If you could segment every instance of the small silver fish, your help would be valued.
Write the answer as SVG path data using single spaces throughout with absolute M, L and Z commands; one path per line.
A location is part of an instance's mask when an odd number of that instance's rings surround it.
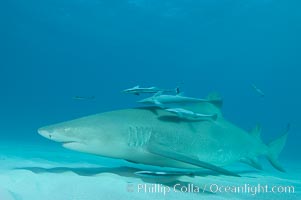
M 266 96 L 265 95 L 262 90 L 261 90 L 254 84 L 252 84 L 252 88 L 262 97 Z
M 95 98 L 95 96 L 76 96 L 72 97 L 74 100 L 94 100 Z

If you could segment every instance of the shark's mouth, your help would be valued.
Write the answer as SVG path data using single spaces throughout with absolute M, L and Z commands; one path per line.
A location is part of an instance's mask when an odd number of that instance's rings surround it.
M 82 142 L 74 140 L 67 140 L 65 141 L 60 141 L 60 143 L 64 146 L 74 145 L 78 145 L 82 143 Z
M 84 152 L 83 149 L 87 146 L 82 143 L 75 141 L 69 141 L 67 142 L 63 142 L 62 145 L 63 147 L 69 149 L 77 151 Z
M 77 141 L 65 141 L 61 142 L 63 145 L 75 143 L 77 143 Z

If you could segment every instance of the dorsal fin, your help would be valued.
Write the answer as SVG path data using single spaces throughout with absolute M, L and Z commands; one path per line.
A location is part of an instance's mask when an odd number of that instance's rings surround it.
M 213 92 L 209 94 L 206 99 L 211 103 L 217 107 L 220 108 L 222 108 L 223 102 L 223 101 L 220 95 L 216 92 Z
M 141 86 L 137 85 L 134 87 L 135 89 L 140 87 Z
M 261 128 L 262 129 L 260 124 L 258 124 L 252 129 L 253 130 L 249 133 L 256 138 L 260 139 L 261 132 Z

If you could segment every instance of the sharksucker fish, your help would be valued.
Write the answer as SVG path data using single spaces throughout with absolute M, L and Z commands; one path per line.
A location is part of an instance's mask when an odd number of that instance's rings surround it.
M 194 112 L 208 114 L 215 113 L 219 116 L 215 121 L 211 120 L 199 121 L 191 121 L 183 120 L 171 113 L 163 109 L 156 107 L 147 107 L 117 110 L 89 116 L 61 123 L 43 127 L 38 130 L 39 134 L 46 138 L 63 144 L 63 147 L 77 151 L 108 157 L 123 159 L 137 163 L 166 167 L 172 167 L 184 169 L 198 169 L 203 168 L 210 169 L 219 173 L 236 176 L 236 174 L 225 169 L 224 166 L 236 162 L 243 162 L 257 168 L 261 167 L 257 159 L 258 156 L 264 155 L 277 170 L 284 171 L 277 159 L 278 155 L 284 146 L 287 136 L 287 130 L 279 138 L 267 145 L 262 142 L 259 136 L 261 129 L 257 127 L 250 134 L 223 118 L 220 108 L 208 101 L 182 107 Z
M 216 120 L 217 118 L 217 114 L 207 115 L 206 115 L 199 113 L 192 112 L 192 111 L 181 108 L 172 108 L 168 109 L 164 109 L 172 113 L 174 113 L 178 116 L 183 119 L 192 120 L 200 121 L 201 120 Z
M 145 93 L 151 93 L 166 92 L 164 93 L 171 92 L 175 92 L 177 94 L 179 93 L 179 89 L 178 87 L 173 90 L 159 89 L 161 88 L 153 87 L 141 87 L 138 85 L 132 88 L 126 89 L 121 92 L 126 93 L 138 95 Z
M 207 102 L 209 100 L 204 99 L 200 99 L 188 97 L 186 97 L 181 94 L 173 95 L 167 95 L 162 93 L 164 92 L 159 92 L 152 96 L 138 101 L 140 103 L 149 104 L 153 104 L 162 107 L 166 107 L 166 105 L 174 104 L 179 105 L 203 102 Z

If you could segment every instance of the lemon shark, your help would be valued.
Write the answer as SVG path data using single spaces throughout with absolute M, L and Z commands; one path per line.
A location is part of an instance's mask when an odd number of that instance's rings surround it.
M 114 158 L 122 159 L 136 163 L 164 167 L 169 167 L 178 168 L 186 170 L 199 170 L 202 168 L 209 169 L 222 174 L 239 176 L 223 167 L 236 162 L 243 162 L 257 168 L 261 168 L 257 158 L 262 155 L 267 157 L 271 164 L 280 171 L 284 171 L 277 158 L 285 144 L 288 130 L 284 131 L 283 135 L 266 146 L 259 137 L 261 128 L 258 126 L 250 133 L 234 125 L 223 117 L 220 108 L 213 104 L 208 101 L 182 107 L 191 111 L 210 115 L 213 113 L 217 114 L 217 120 L 194 121 L 184 120 L 165 110 L 159 107 L 145 107 L 117 110 L 93 115 L 44 127 L 38 129 L 38 133 L 44 137 L 53 141 L 62 143 L 63 147 L 76 151 Z

